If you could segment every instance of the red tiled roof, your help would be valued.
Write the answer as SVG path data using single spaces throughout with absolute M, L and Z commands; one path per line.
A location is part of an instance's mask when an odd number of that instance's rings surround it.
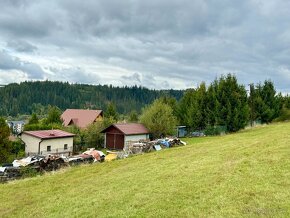
M 102 115 L 102 110 L 94 110 L 76 109 L 67 109 L 61 116 L 62 121 L 63 119 L 63 124 L 64 126 L 68 126 L 69 124 L 73 124 L 81 128 L 84 128 L 91 124 L 95 121 L 98 116 Z
M 105 133 L 107 129 L 112 128 L 110 127 L 114 127 L 116 128 L 126 135 L 130 135 L 145 134 L 149 134 L 149 132 L 147 128 L 142 124 L 136 123 L 127 123 L 123 124 L 114 124 L 103 130 L 102 133 Z
M 69 133 L 61 130 L 40 130 L 38 131 L 25 131 L 21 134 L 26 134 L 32 136 L 42 139 L 60 138 L 72 137 L 76 134 Z

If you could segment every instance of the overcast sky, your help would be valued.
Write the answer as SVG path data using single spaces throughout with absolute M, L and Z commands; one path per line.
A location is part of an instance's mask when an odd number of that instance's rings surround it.
M 252 82 L 257 83 L 266 79 L 271 79 L 279 91 L 290 92 L 290 0 L 245 0 L 241 1 L 223 0 L 150 0 L 143 1 L 131 0 L 40 0 L 0 0 L 0 84 L 30 80 L 53 80 L 68 81 L 72 83 L 105 84 L 111 84 L 121 86 L 138 84 L 149 88 L 162 89 L 183 89 L 196 86 L 203 81 L 208 84 L 221 74 L 234 73 L 238 78 L 239 82 L 246 85 Z

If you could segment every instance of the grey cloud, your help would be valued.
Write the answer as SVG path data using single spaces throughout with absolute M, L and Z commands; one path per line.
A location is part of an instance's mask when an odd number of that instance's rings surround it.
M 99 84 L 101 80 L 99 76 L 98 75 L 93 73 L 89 73 L 85 72 L 85 70 L 80 67 L 62 68 L 49 67 L 51 68 L 49 70 L 54 74 L 50 76 L 49 77 L 48 75 L 49 79 L 54 80 L 68 81 L 72 83 L 78 83 L 95 84 Z
M 91 83 L 103 82 L 108 84 L 112 81 L 102 81 L 102 72 L 88 70 L 87 65 L 79 63 L 79 59 L 87 59 L 96 61 L 92 65 L 101 63 L 114 67 L 118 67 L 127 70 L 129 74 L 120 78 L 124 84 L 141 83 L 151 88 L 182 87 L 181 80 L 186 88 L 190 84 L 197 84 L 204 80 L 209 83 L 217 76 L 223 73 L 235 73 L 242 83 L 257 82 L 269 78 L 276 82 L 277 89 L 287 89 L 290 79 L 285 72 L 290 68 L 289 56 L 290 52 L 289 29 L 290 16 L 288 10 L 290 6 L 290 2 L 281 0 L 258 1 L 254 0 L 239 1 L 223 0 L 218 1 L 212 0 L 151 0 L 145 1 L 93 0 L 81 1 L 77 0 L 47 1 L 11 1 L 5 0 L 0 2 L 1 9 L 0 20 L 0 31 L 1 41 L 8 41 L 7 47 L 12 47 L 15 51 L 24 54 L 35 55 L 37 59 L 55 56 L 62 64 L 63 60 L 70 59 L 70 67 L 54 72 L 58 79 Z M 0 67 L 13 68 L 18 61 L 4 56 L 0 63 Z M 22 70 L 27 71 L 37 72 L 37 66 L 23 63 Z M 33 45 L 37 45 L 37 54 L 33 53 L 36 49 Z M 119 78 L 118 71 L 115 78 Z M 12 42 L 25 42 L 19 44 Z
M 12 40 L 7 42 L 7 47 L 9 47 L 16 50 L 16 51 L 21 52 L 29 52 L 27 53 L 33 52 L 37 50 L 37 47 L 25 41 L 21 40 Z
M 19 60 L 15 59 L 14 59 L 4 51 L 0 51 L 0 69 L 9 70 L 9 69 L 13 69 L 17 68 L 14 66 L 19 66 Z
M 145 74 L 142 78 L 143 87 L 144 86 L 150 88 L 157 88 L 157 87 L 156 84 L 157 86 L 156 81 L 154 75 L 150 74 Z
M 0 51 L 0 69 L 5 70 L 19 70 L 27 74 L 28 78 L 31 79 L 43 79 L 45 73 L 39 65 L 33 63 L 27 62 L 22 61 L 18 58 L 10 56 L 7 52 L 3 51 Z
M 39 65 L 33 63 L 27 62 L 21 62 L 19 63 L 20 65 L 18 69 L 24 71 L 22 72 L 26 72 L 28 74 L 28 78 L 33 79 L 44 79 L 45 72 L 42 69 Z
M 152 74 L 144 74 L 146 75 L 142 76 L 141 83 L 142 81 L 141 85 L 148 88 L 155 89 L 159 89 L 157 90 L 164 89 L 169 89 L 173 87 L 171 86 L 175 84 L 174 83 L 173 81 L 170 81 L 170 79 L 165 77 L 158 77 L 157 79 L 157 76 Z M 169 80 L 170 82 L 172 84 L 169 84 Z M 185 88 L 185 87 L 186 86 L 182 87 Z
M 171 87 L 168 81 L 168 78 L 160 78 L 157 81 L 156 76 L 155 76 L 151 74 L 146 75 L 146 74 L 141 75 L 140 73 L 134 73 L 134 74 L 127 76 L 121 76 L 120 79 L 121 80 L 123 84 L 130 85 L 128 86 L 138 85 L 149 88 L 156 89 L 168 89 Z
M 125 81 L 139 83 L 141 83 L 140 74 L 136 73 L 133 74 L 128 76 L 122 76 L 121 78 Z
M 64 1 L 60 4 L 67 13 L 68 26 L 78 33 L 83 34 L 92 34 L 99 37 L 116 35 L 143 37 L 147 35 L 158 34 L 161 36 L 165 34 L 178 34 L 182 35 L 193 32 L 198 34 L 206 31 L 207 26 L 203 24 L 207 14 L 207 6 L 204 1 L 198 0 L 192 1 L 188 0 L 178 1 L 168 1 L 163 0 L 159 1 L 135 1 L 131 2 L 109 1 L 102 0 L 100 1 L 86 1 L 86 4 L 80 4 L 80 1 Z M 74 10 L 74 14 L 70 12 Z
M 62 16 L 58 16 L 60 12 L 54 3 L 49 1 L 41 1 L 37 2 L 29 1 L 11 1 L 5 0 L 0 2 L 1 11 L 0 18 L 0 30 L 2 34 L 8 37 L 12 37 L 19 38 L 17 37 L 25 38 L 42 38 L 51 34 L 51 33 L 59 28 L 58 24 L 58 20 Z

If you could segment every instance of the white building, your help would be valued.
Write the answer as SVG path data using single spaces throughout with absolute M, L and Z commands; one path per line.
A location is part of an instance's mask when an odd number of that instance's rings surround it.
M 13 134 L 17 134 L 17 135 L 22 133 L 24 128 L 25 122 L 23 121 L 7 121 L 7 123 L 9 127 L 12 131 Z
M 38 131 L 24 131 L 21 136 L 22 141 L 25 143 L 25 151 L 26 155 L 36 154 L 40 154 L 44 155 L 49 154 L 71 154 L 73 151 L 73 140 L 74 134 L 70 133 L 60 130 L 40 130 Z

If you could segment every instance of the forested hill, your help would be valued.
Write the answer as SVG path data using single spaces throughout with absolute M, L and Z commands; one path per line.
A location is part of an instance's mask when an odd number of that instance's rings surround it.
M 172 96 L 178 100 L 183 96 L 183 91 L 177 90 L 150 90 L 146 88 L 137 86 L 129 87 L 114 87 L 111 85 L 97 85 L 71 84 L 62 82 L 42 81 L 38 81 L 34 82 L 23 82 L 19 84 L 14 83 L 0 88 L 0 116 L 15 116 L 18 114 L 31 114 L 32 112 L 41 113 L 42 109 L 49 105 L 54 105 L 63 110 L 70 108 L 80 108 L 101 109 L 105 110 L 109 102 L 115 103 L 118 113 L 125 114 L 133 110 L 140 111 L 142 107 L 152 102 L 153 100 L 162 96 Z

